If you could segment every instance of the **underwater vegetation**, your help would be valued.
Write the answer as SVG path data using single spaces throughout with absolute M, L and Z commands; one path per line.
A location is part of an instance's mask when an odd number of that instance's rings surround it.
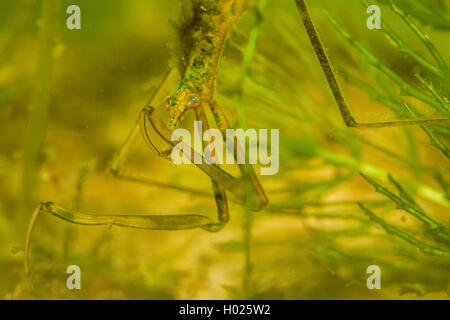
M 259 299 L 448 299 L 450 292 L 450 68 L 450 0 L 282 0 L 245 0 L 95 1 L 13 0 L 0 3 L 0 120 L 2 131 L 0 158 L 0 270 L 2 276 L 0 295 L 2 299 Z M 172 164 L 169 157 L 176 146 L 172 134 L 179 127 L 195 133 L 194 119 L 202 122 L 204 129 L 214 129 L 224 137 L 227 129 L 279 130 L 279 139 L 257 139 L 255 145 L 277 151 L 278 172 L 260 176 L 266 161 L 231 164 Z M 223 152 L 250 161 L 252 147 L 236 143 Z M 68 28 L 73 11 L 65 10 L 73 4 L 79 7 L 80 28 Z M 368 279 L 375 265 L 380 272 L 381 289 L 370 287 Z M 380 10 L 379 28 L 368 28 L 373 11 L 366 10 L 375 4 Z M 69 287 L 70 270 L 80 270 L 80 287 Z M 184 155 L 195 159 L 197 150 L 189 144 Z

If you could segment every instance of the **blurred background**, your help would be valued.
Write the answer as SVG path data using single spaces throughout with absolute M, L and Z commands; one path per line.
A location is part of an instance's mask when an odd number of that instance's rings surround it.
M 32 292 L 26 280 L 23 262 L 25 234 L 33 209 L 41 201 L 53 201 L 61 206 L 95 214 L 174 214 L 193 213 L 215 217 L 216 211 L 209 178 L 193 166 L 177 166 L 154 155 L 138 137 L 124 165 L 128 173 L 151 179 L 151 184 L 116 179 L 107 172 L 108 165 L 166 72 L 176 62 L 171 49 L 176 43 L 176 32 L 172 26 L 183 9 L 179 0 L 100 0 L 95 1 L 3 0 L 0 5 L 0 299 L 312 299 L 448 299 L 450 279 L 449 243 L 436 238 L 424 224 L 373 187 L 358 173 L 362 172 L 396 194 L 397 189 L 387 178 L 391 174 L 417 206 L 446 231 L 450 221 L 448 125 L 397 127 L 359 130 L 345 127 L 293 2 L 269 0 L 263 9 L 260 1 L 249 1 L 248 9 L 230 36 L 218 72 L 216 98 L 236 128 L 239 80 L 251 30 L 259 30 L 256 49 L 242 89 L 247 126 L 254 128 L 280 129 L 280 170 L 277 175 L 260 177 L 270 202 L 266 210 L 250 215 L 238 203 L 230 202 L 230 222 L 218 234 L 199 230 L 177 231 L 154 231 L 74 225 L 42 212 L 33 233 L 30 256 L 31 277 L 37 292 Z M 360 0 L 322 0 L 307 2 L 325 46 L 340 75 L 338 79 L 355 117 L 361 122 L 397 121 L 415 118 L 419 113 L 425 118 L 448 118 L 449 77 L 444 65 L 436 64 L 433 56 L 404 20 L 392 11 L 387 1 L 374 1 L 382 8 L 382 16 L 416 58 L 403 52 L 387 33 L 366 28 L 367 8 Z M 450 63 L 450 1 L 419 1 L 398 0 L 398 5 L 426 32 L 445 63 Z M 419 240 L 415 245 L 370 220 L 356 204 L 361 202 L 385 222 Z M 81 267 L 82 290 L 67 290 L 65 270 L 70 264 Z M 382 290 L 369 290 L 366 285 L 368 265 L 380 265 Z M 68 30 L 66 8 L 74 3 L 81 8 L 81 30 Z M 332 25 L 325 11 L 378 60 L 365 56 Z M 424 253 L 422 242 L 445 253 L 440 257 Z M 393 81 L 392 71 L 411 88 Z M 406 100 L 416 113 L 401 108 Z M 438 67 L 426 69 L 420 58 Z

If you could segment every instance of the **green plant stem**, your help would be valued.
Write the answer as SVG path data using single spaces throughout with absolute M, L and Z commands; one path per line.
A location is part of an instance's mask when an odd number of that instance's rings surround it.
M 434 58 L 438 64 L 441 69 L 448 71 L 448 67 L 446 63 L 432 43 L 429 38 L 427 34 L 424 33 L 421 29 L 408 15 L 404 13 L 402 9 L 397 6 L 392 0 L 388 0 L 394 12 L 401 17 L 410 28 L 414 32 L 427 48 Z
M 379 218 L 372 212 L 366 207 L 360 203 L 357 203 L 363 211 L 368 217 L 379 225 L 387 231 L 395 235 L 420 249 L 423 252 L 430 255 L 441 257 L 450 258 L 450 252 L 444 249 L 434 247 L 427 244 L 415 238 L 393 226 L 387 223 L 382 219 Z
M 59 8 L 59 1 L 45 0 L 42 3 L 42 16 L 40 22 L 40 28 L 39 37 L 40 47 L 37 65 L 36 76 L 36 85 L 35 94 L 31 105 L 28 132 L 26 141 L 21 185 L 19 195 L 19 215 L 23 216 L 34 200 L 34 195 L 38 176 L 39 158 L 40 152 L 44 143 L 48 104 L 51 90 L 53 49 L 55 42 L 55 31 L 57 28 Z
M 389 173 L 384 169 L 369 163 L 332 151 L 323 149 L 319 149 L 317 154 L 326 160 L 326 161 L 335 165 L 339 165 L 347 167 L 353 170 L 361 172 L 370 177 L 382 180 L 387 182 L 389 179 Z M 404 181 L 414 188 L 418 195 L 430 200 L 447 208 L 450 208 L 450 203 L 444 194 L 429 186 L 416 181 L 406 180 L 394 175 L 392 176 L 399 181 Z
M 430 140 L 430 144 L 438 149 L 450 160 L 450 151 L 448 147 L 438 138 L 431 126 L 423 125 L 421 125 L 421 127 L 428 136 Z M 417 110 L 410 106 L 405 102 L 403 103 L 405 107 L 414 117 L 418 118 L 421 116 Z
M 408 197 L 409 201 L 407 202 L 402 199 L 391 192 L 387 189 L 378 184 L 371 178 L 363 174 L 361 174 L 365 180 L 369 182 L 373 186 L 375 187 L 376 191 L 385 195 L 389 198 L 396 204 L 398 208 L 401 208 L 408 212 L 423 222 L 431 229 L 436 229 L 439 227 L 439 223 L 430 218 L 421 210 L 414 203 L 410 203 L 411 199 Z M 389 179 L 392 181 L 396 181 L 389 175 Z
M 244 56 L 241 71 L 238 82 L 238 100 L 237 109 L 239 126 L 244 130 L 248 129 L 245 117 L 245 111 L 243 99 L 244 86 L 256 48 L 256 43 L 258 38 L 260 25 L 262 22 L 262 18 L 261 14 L 266 5 L 268 0 L 260 0 L 258 7 L 256 9 L 255 18 L 256 20 L 250 32 L 250 36 Z M 251 169 L 247 164 L 244 173 L 244 178 L 246 181 L 246 199 L 243 225 L 244 233 L 243 240 L 245 257 L 243 282 L 242 286 L 245 297 L 249 299 L 250 291 L 250 277 L 252 268 L 251 257 L 251 240 L 252 214 L 251 210 L 253 201 L 252 196 L 252 184 L 250 179 Z
M 447 110 L 445 111 L 449 111 L 448 105 L 449 107 L 450 105 L 450 103 L 449 102 L 445 100 L 445 98 L 441 96 L 433 86 L 432 83 L 424 79 L 420 74 L 416 74 L 416 76 L 419 80 L 432 94 L 435 98 L 437 100 L 441 103 L 443 109 Z
M 21 29 L 25 28 L 26 25 L 32 12 L 32 7 L 34 0 L 18 0 L 15 7 L 15 11 L 10 15 L 10 19 L 4 28 L 8 30 L 7 32 L 3 32 L 0 36 L 0 63 L 3 63 L 11 57 L 15 50 L 14 50 L 18 43 L 18 37 L 20 33 Z
M 424 117 L 414 109 L 405 103 L 402 105 L 390 98 L 384 96 L 378 92 L 370 86 L 356 78 L 351 75 L 344 70 L 340 67 L 335 64 L 332 65 L 346 81 L 358 87 L 369 95 L 372 100 L 377 101 L 389 107 L 397 113 L 399 113 L 403 110 L 406 109 L 414 118 L 419 119 Z M 449 160 L 450 158 L 450 151 L 447 146 L 443 143 L 435 133 L 431 126 L 421 125 L 422 130 L 427 134 L 430 140 L 430 144 L 434 147 L 438 148 Z
M 366 58 L 368 62 L 382 72 L 399 86 L 403 94 L 405 94 L 415 98 L 425 103 L 446 115 L 447 117 L 448 113 L 442 107 L 440 103 L 431 97 L 413 87 L 394 71 L 386 65 L 379 60 L 375 55 L 354 38 L 340 25 L 337 22 L 331 15 L 326 12 L 325 13 L 327 17 L 339 33 Z
M 444 69 L 439 68 L 435 66 L 426 60 L 419 54 L 412 50 L 408 45 L 387 23 L 382 20 L 382 26 L 380 31 L 382 32 L 397 46 L 399 51 L 408 56 L 414 60 L 425 69 L 439 77 L 444 80 L 448 82 L 450 81 L 450 74 Z M 362 4 L 366 7 L 368 7 L 370 3 L 366 0 L 361 0 Z

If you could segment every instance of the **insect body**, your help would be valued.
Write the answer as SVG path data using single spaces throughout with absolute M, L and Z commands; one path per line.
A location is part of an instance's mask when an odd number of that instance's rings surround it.
M 159 101 L 161 93 L 176 74 L 175 70 L 170 71 L 148 105 L 141 112 L 139 118 L 121 149 L 116 155 L 110 168 L 111 173 L 122 179 L 131 179 L 120 171 L 120 166 L 130 146 L 140 131 L 147 145 L 160 156 L 167 159 L 175 145 L 171 140 L 171 135 L 184 114 L 190 110 L 194 110 L 196 119 L 202 122 L 204 128 L 210 128 L 205 112 L 205 108 L 210 108 L 219 129 L 224 133 L 229 124 L 214 97 L 214 88 L 218 64 L 227 35 L 242 13 L 247 0 L 192 0 L 191 14 L 188 19 L 183 20 L 184 25 L 179 26 L 181 54 L 178 65 L 179 73 L 183 75 L 175 94 Z M 117 226 L 157 230 L 178 230 L 200 228 L 211 232 L 220 230 L 229 220 L 226 191 L 232 192 L 238 202 L 245 203 L 248 192 L 248 180 L 251 184 L 252 211 L 262 210 L 267 204 L 268 200 L 256 175 L 250 165 L 239 164 L 243 177 L 235 178 L 215 164 L 202 163 L 195 165 L 210 177 L 216 202 L 218 214 L 218 221 L 205 216 L 195 214 L 175 215 L 106 215 L 88 214 L 64 208 L 51 202 L 44 202 L 37 206 L 32 216 L 28 229 L 25 247 L 25 268 L 28 279 L 30 274 L 28 263 L 29 250 L 31 237 L 34 226 L 41 211 L 46 212 L 72 223 L 87 225 L 98 225 Z M 164 122 L 153 105 L 160 105 L 170 113 L 168 125 Z M 157 148 L 152 141 L 154 132 L 167 144 L 164 149 Z M 235 138 L 234 150 L 230 150 L 236 156 L 240 149 Z M 191 154 L 186 156 L 191 157 L 196 152 L 191 149 Z
M 211 111 L 218 129 L 225 133 L 226 128 L 230 127 L 227 118 L 214 98 L 217 69 L 227 35 L 245 9 L 248 0 L 192 0 L 188 15 L 181 20 L 181 24 L 177 26 L 179 32 L 178 59 L 177 57 L 178 73 L 182 75 L 177 89 L 172 95 L 163 99 L 161 94 L 176 74 L 175 70 L 170 71 L 149 103 L 141 112 L 139 118 L 123 146 L 115 156 L 110 168 L 112 174 L 123 179 L 136 179 L 123 174 L 119 168 L 131 144 L 140 132 L 148 146 L 161 157 L 168 159 L 171 151 L 175 146 L 171 139 L 172 133 L 186 112 L 193 111 L 197 120 L 202 122 L 204 128 L 208 130 L 209 126 L 206 114 L 207 108 Z M 249 194 L 252 211 L 262 210 L 267 204 L 268 200 L 258 179 L 250 165 L 239 164 L 239 168 L 243 177 L 239 178 L 234 177 L 214 164 L 202 163 L 195 165 L 210 177 L 218 212 L 218 221 L 196 214 L 172 215 L 107 215 L 87 214 L 64 208 L 51 202 L 44 202 L 37 206 L 32 216 L 27 234 L 25 248 L 25 270 L 29 277 L 28 259 L 30 243 L 33 227 L 41 211 L 43 211 L 70 222 L 86 225 L 106 225 L 158 230 L 178 230 L 200 228 L 209 231 L 219 231 L 229 220 L 228 212 L 227 191 L 233 194 L 238 202 L 247 202 Z M 362 128 L 372 128 L 385 126 L 439 123 L 448 123 L 448 119 L 415 120 L 387 123 L 358 123 L 351 114 L 336 80 L 328 58 L 312 22 L 304 0 L 295 0 L 299 12 L 328 82 L 332 90 L 344 121 L 348 126 Z M 155 105 L 168 111 L 170 116 L 168 123 L 163 121 Z M 155 132 L 166 143 L 164 148 L 158 147 L 153 143 Z M 235 158 L 240 149 L 236 142 L 232 151 Z M 191 149 L 191 154 L 186 156 L 191 157 L 196 152 Z
M 178 68 L 182 78 L 176 92 L 171 96 L 167 97 L 164 103 L 165 108 L 170 111 L 171 117 L 168 125 L 169 129 L 173 130 L 184 113 L 189 109 L 198 107 L 203 104 L 208 105 L 212 109 L 214 114 L 222 114 L 214 99 L 214 89 L 218 65 L 228 33 L 235 24 L 244 10 L 247 0 L 198 1 L 194 0 L 192 5 L 190 14 L 186 14 L 178 28 L 179 34 L 178 55 Z M 225 124 L 221 124 L 223 130 Z

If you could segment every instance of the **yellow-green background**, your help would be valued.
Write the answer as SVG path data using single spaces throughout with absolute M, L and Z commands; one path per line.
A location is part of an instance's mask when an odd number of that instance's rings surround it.
M 277 299 L 448 298 L 449 269 L 414 248 L 373 225 L 356 205 L 355 201 L 379 201 L 384 205 L 373 209 L 389 221 L 421 237 L 420 224 L 411 216 L 396 209 L 358 175 L 361 166 L 366 165 L 402 176 L 429 216 L 449 224 L 449 204 L 433 177 L 440 172 L 448 181 L 449 161 L 429 144 L 428 138 L 419 127 L 358 130 L 345 128 L 292 0 L 270 0 L 264 12 L 255 55 L 244 91 L 247 123 L 251 128 L 280 128 L 280 173 L 260 178 L 270 201 L 269 209 L 253 215 L 251 252 L 245 252 L 243 243 L 243 208 L 232 202 L 230 223 L 217 234 L 200 230 L 180 231 L 153 231 L 73 225 L 44 213 L 38 221 L 31 246 L 31 276 L 38 294 L 31 293 L 24 274 L 23 247 L 28 221 L 37 202 L 50 200 L 69 208 L 74 206 L 75 198 L 80 195 L 80 211 L 107 214 L 168 214 L 197 213 L 215 217 L 214 197 L 180 192 L 156 186 L 118 180 L 106 173 L 107 166 L 167 69 L 171 59 L 170 45 L 175 41 L 175 33 L 169 20 L 177 20 L 180 8 L 178 0 L 88 0 L 60 1 L 59 20 L 53 21 L 52 70 L 46 121 L 39 129 L 44 135 L 35 172 L 37 180 L 28 190 L 22 188 L 25 147 L 35 133 L 30 132 L 31 111 L 40 79 L 38 64 L 40 43 L 39 30 L 42 1 L 1 0 L 0 6 L 0 133 L 0 298 L 182 299 L 272 298 Z M 316 1 L 311 8 L 331 57 L 363 79 L 368 78 L 352 48 L 332 28 L 321 12 L 324 7 L 359 40 L 376 52 L 380 58 L 407 78 L 411 77 L 411 65 L 380 35 L 365 28 L 366 9 L 354 0 Z M 129 170 L 168 184 L 181 185 L 211 193 L 210 182 L 204 174 L 191 166 L 178 167 L 158 158 L 138 139 L 127 163 Z M 255 20 L 251 6 L 231 36 L 218 75 L 218 99 L 232 122 L 236 121 L 236 89 L 242 61 L 242 53 Z M 387 109 L 373 102 L 362 92 L 342 82 L 345 92 L 357 118 L 362 121 L 385 121 L 396 117 Z M 424 48 L 400 20 L 383 7 L 384 16 L 420 53 L 429 58 Z M 67 291 L 65 269 L 72 264 L 79 265 L 82 273 L 82 290 Z M 426 28 L 441 54 L 450 63 L 449 33 Z M 382 290 L 367 290 L 365 269 L 372 264 L 380 265 L 382 272 Z M 82 30 L 67 30 L 65 9 L 72 3 L 81 6 Z M 368 140 L 406 159 L 401 161 L 368 146 Z M 417 185 L 429 188 L 440 196 L 426 198 L 417 191 Z M 81 172 L 85 174 L 81 190 L 76 191 Z M 252 269 L 245 270 L 246 255 L 251 257 Z M 244 277 L 249 278 L 249 287 L 243 288 Z M 281 210 L 284 204 L 296 210 Z

